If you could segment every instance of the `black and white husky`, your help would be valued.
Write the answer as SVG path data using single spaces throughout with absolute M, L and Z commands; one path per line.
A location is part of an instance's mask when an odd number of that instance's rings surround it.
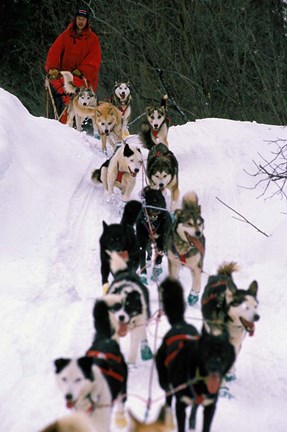
M 97 430 L 105 432 L 109 432 L 112 410 L 112 395 L 107 381 L 100 368 L 93 363 L 93 357 L 82 357 L 80 358 L 59 358 L 55 360 L 56 378 L 58 385 L 63 394 L 66 401 L 67 408 L 73 408 L 77 412 L 82 412 L 86 413 Z
M 128 362 L 134 364 L 137 360 L 140 351 L 142 360 L 149 360 L 152 355 L 150 348 L 148 344 L 146 328 L 147 322 L 150 317 L 150 312 L 149 293 L 147 288 L 141 281 L 138 275 L 128 270 L 127 263 L 115 252 L 111 252 L 111 268 L 114 278 L 106 295 L 101 298 L 107 303 L 110 315 L 110 320 L 114 333 L 113 337 L 117 340 L 121 337 L 126 336 L 129 332 L 130 336 L 130 344 L 128 356 Z

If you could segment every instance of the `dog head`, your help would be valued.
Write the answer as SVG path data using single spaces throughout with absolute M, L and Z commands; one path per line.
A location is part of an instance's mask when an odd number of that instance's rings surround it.
M 210 394 L 217 394 L 219 390 L 222 379 L 234 363 L 235 359 L 235 351 L 232 345 L 230 344 L 227 332 L 225 332 L 220 335 L 216 336 L 203 331 L 199 341 L 199 367 L 200 375 L 205 378 L 205 383 Z
M 123 148 L 123 155 L 125 159 L 125 163 L 127 167 L 127 169 L 133 178 L 137 175 L 141 168 L 143 163 L 143 157 L 141 153 L 140 148 L 135 146 L 130 146 L 129 144 L 125 144 Z
M 145 312 L 145 307 L 140 289 L 138 288 L 137 284 L 129 280 L 122 280 L 119 287 L 115 290 L 113 294 L 108 294 L 102 298 L 107 302 L 111 320 L 112 327 L 114 328 L 116 333 L 121 337 L 126 335 L 129 329 L 129 327 L 134 325 L 134 319 Z
M 129 98 L 131 92 L 130 88 L 130 84 L 129 82 L 125 83 L 126 82 L 122 83 L 115 82 L 114 93 L 121 103 L 126 103 Z
M 157 189 L 152 189 L 151 187 L 147 186 L 141 191 L 141 196 L 144 201 L 144 203 L 146 207 L 147 214 L 151 221 L 153 221 L 157 220 L 160 215 L 165 211 L 166 207 L 166 202 L 164 197 L 161 191 Z
M 167 99 L 169 98 L 165 94 L 162 98 L 160 106 L 149 106 L 145 108 L 146 117 L 150 125 L 154 131 L 158 131 L 160 128 L 162 124 L 166 119 L 167 107 Z
M 54 361 L 57 384 L 63 394 L 66 401 L 67 408 L 73 408 L 79 399 L 89 393 L 94 376 L 93 377 L 92 366 L 93 362 L 91 358 L 86 357 L 82 357 L 77 359 L 63 358 L 59 358 Z
M 108 137 L 112 131 L 113 133 L 113 131 L 119 120 L 119 115 L 121 118 L 121 113 L 117 113 L 116 109 L 112 104 L 106 103 L 101 103 L 97 108 L 95 114 L 95 120 L 100 133 L 104 134 Z
M 253 281 L 247 290 L 242 289 L 238 289 L 233 296 L 233 300 L 229 304 L 227 313 L 229 318 L 234 325 L 239 326 L 243 326 L 246 331 L 251 335 L 254 333 L 255 323 L 257 321 L 261 318 L 258 313 L 258 301 L 257 299 L 258 285 L 256 281 Z
M 127 236 L 125 227 L 121 224 L 114 223 L 109 225 L 103 220 L 103 230 L 102 234 L 100 238 L 100 242 L 101 246 L 106 253 L 115 251 L 121 253 L 127 250 Z M 121 254 L 122 258 L 125 258 L 124 254 Z
M 194 238 L 199 238 L 203 236 L 204 224 L 204 220 L 201 215 L 201 208 L 198 204 L 198 200 L 197 195 L 193 192 L 189 192 L 184 195 L 182 202 L 182 208 L 175 211 L 175 229 L 180 238 L 186 242 L 191 242 L 192 244 Z
M 78 100 L 81 106 L 96 106 L 97 102 L 97 100 L 95 94 L 92 89 L 93 88 L 87 88 L 81 87 L 83 88 L 79 89 L 78 96 Z

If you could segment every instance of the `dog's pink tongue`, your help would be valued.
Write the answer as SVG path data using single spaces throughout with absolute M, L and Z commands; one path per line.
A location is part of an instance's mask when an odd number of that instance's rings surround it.
M 210 373 L 207 378 L 207 383 L 206 383 L 208 391 L 211 394 L 215 394 L 218 392 L 220 384 L 220 375 L 217 373 Z
M 118 335 L 121 337 L 127 336 L 126 335 L 128 331 L 128 324 L 126 323 L 121 323 L 118 330 Z
M 74 402 L 70 401 L 67 401 L 66 403 L 66 407 L 70 409 L 74 408 Z

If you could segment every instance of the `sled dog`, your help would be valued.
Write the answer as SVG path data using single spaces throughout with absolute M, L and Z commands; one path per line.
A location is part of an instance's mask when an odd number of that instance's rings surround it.
M 201 215 L 201 207 L 198 203 L 198 198 L 195 192 L 188 192 L 183 196 L 181 209 L 176 209 L 174 214 L 175 216 L 174 220 L 167 236 L 167 243 L 166 247 L 168 256 L 168 264 L 169 276 L 176 279 L 181 266 L 185 265 L 190 269 L 193 278 L 191 290 L 188 299 L 190 305 L 195 304 L 198 300 L 201 287 L 201 276 L 205 251 L 205 238 L 203 233 L 204 227 L 204 220 Z
M 129 135 L 128 127 L 128 123 L 131 115 L 131 99 L 132 101 L 131 92 L 131 87 L 129 82 L 115 82 L 114 91 L 112 99 L 112 102 L 117 108 L 121 113 L 122 117 L 122 137 L 125 137 Z
M 171 432 L 175 428 L 173 419 L 173 415 L 171 410 L 166 404 L 161 408 L 156 420 L 152 422 L 148 423 L 141 422 L 138 418 L 135 417 L 133 413 L 129 410 L 130 423 L 127 432 Z
M 254 333 L 255 327 L 255 322 L 259 320 L 257 295 L 258 289 L 258 285 L 255 280 L 249 285 L 248 289 L 239 289 L 234 282 L 232 275 L 238 268 L 235 262 L 224 263 L 219 267 L 216 275 L 210 276 L 204 290 L 201 301 L 201 308 L 206 331 L 216 334 L 222 331 L 223 327 L 227 328 L 230 341 L 234 348 L 237 357 L 241 349 L 243 341 L 248 333 L 251 337 Z M 230 373 L 229 379 L 235 379 L 234 368 Z
M 107 201 L 109 202 L 114 200 L 114 187 L 121 189 L 122 199 L 125 202 L 129 201 L 132 192 L 135 186 L 136 181 L 136 177 L 140 170 L 143 164 L 143 157 L 139 147 L 134 146 L 127 144 L 125 144 L 118 149 L 112 156 L 112 157 L 104 162 L 100 168 L 95 170 L 92 174 L 92 180 L 96 183 L 102 183 L 105 191 L 108 196 Z
M 112 396 L 112 401 L 115 411 L 115 419 L 117 426 L 126 427 L 125 404 L 127 397 L 127 389 L 128 369 L 124 357 L 121 352 L 120 347 L 117 341 L 113 339 L 114 330 L 111 325 L 109 316 L 109 312 L 107 304 L 103 299 L 98 298 L 95 303 L 93 311 L 93 316 L 95 332 L 95 336 L 92 345 L 86 352 L 86 356 L 93 359 L 93 364 L 97 365 L 106 379 Z
M 136 272 L 139 266 L 140 256 L 140 246 L 135 231 L 134 226 L 142 209 L 142 206 L 140 202 L 135 200 L 131 200 L 125 205 L 122 217 L 120 223 L 113 223 L 108 225 L 104 220 L 103 223 L 103 231 L 100 237 L 100 251 L 102 284 L 104 293 L 106 293 L 109 285 L 108 280 L 110 273 L 110 252 L 114 251 L 118 252 L 127 263 L 128 269 L 133 272 Z
M 73 409 L 77 412 L 82 412 L 88 415 L 94 427 L 99 431 L 110 432 L 110 422 L 112 411 L 112 395 L 107 381 L 101 370 L 97 365 L 93 364 L 93 358 L 84 356 L 76 359 L 68 358 L 59 358 L 54 361 L 56 378 L 58 385 L 65 398 L 67 408 Z
M 79 88 L 73 84 L 73 75 L 68 71 L 62 71 L 61 74 L 64 79 L 64 84 L 65 92 L 71 96 L 67 111 L 68 115 L 67 122 L 68 126 L 73 127 L 73 121 L 75 117 L 76 128 L 79 132 L 81 130 L 81 126 L 84 120 L 88 117 L 92 118 L 92 116 L 87 114 L 88 113 L 83 113 L 83 108 L 87 106 L 91 106 L 95 107 L 97 105 L 97 101 L 96 96 L 91 87 L 87 88 L 83 87 Z
M 136 363 L 139 351 L 140 350 L 142 360 L 149 360 L 152 356 L 150 348 L 148 344 L 146 328 L 147 321 L 150 317 L 150 312 L 149 293 L 147 288 L 141 281 L 138 275 L 129 271 L 126 263 L 117 252 L 111 252 L 111 268 L 112 272 L 115 276 L 109 288 L 108 292 L 102 299 L 107 303 L 110 313 L 111 326 L 114 330 L 114 337 L 117 341 L 121 337 L 126 336 L 129 332 L 130 338 L 130 346 L 128 356 L 128 362 L 133 364 Z
M 95 432 L 99 431 L 94 428 L 87 415 L 83 413 L 73 413 L 57 420 L 57 421 L 52 423 L 40 431 L 41 432 Z
M 141 125 L 141 129 L 139 134 L 143 145 L 146 149 L 151 149 L 155 144 L 162 143 L 168 146 L 168 137 L 169 121 L 167 117 L 167 95 L 163 95 L 160 106 L 150 106 L 146 107 L 145 112 L 146 116 Z
M 166 145 L 159 143 L 152 147 L 148 154 L 147 167 L 147 176 L 151 187 L 162 190 L 164 192 L 165 188 L 169 190 L 171 194 L 171 210 L 173 211 L 176 209 L 179 197 L 178 170 L 178 162 L 174 154 L 168 149 Z
M 103 152 L 107 153 L 107 140 L 114 151 L 117 146 L 121 146 L 122 132 L 122 117 L 121 113 L 112 103 L 106 102 L 100 102 L 95 111 L 95 114 L 93 118 L 96 127 L 101 137 L 102 147 Z
M 191 414 L 189 420 L 189 430 L 195 430 L 196 424 L 196 410 L 201 403 L 204 409 L 203 432 L 209 432 L 216 407 L 220 385 L 226 373 L 233 364 L 235 357 L 234 349 L 229 341 L 227 331 L 217 336 L 204 332 L 200 335 L 194 326 L 186 322 L 184 318 L 185 304 L 181 283 L 173 279 L 168 278 L 160 285 L 160 290 L 164 311 L 172 328 L 166 334 L 156 354 L 156 365 L 160 386 L 166 393 L 166 403 L 171 408 L 173 396 L 176 398 L 176 410 L 177 432 L 185 432 L 186 407 L 192 405 Z M 173 395 L 170 389 L 178 389 Z
M 143 201 L 143 208 L 138 217 L 136 223 L 136 232 L 140 250 L 140 257 L 141 279 L 144 283 L 147 283 L 147 277 L 146 260 L 147 254 L 150 252 L 152 245 L 155 249 L 154 266 L 152 272 L 152 280 L 157 281 L 159 276 L 162 272 L 162 268 L 161 265 L 165 250 L 166 235 L 171 225 L 171 217 L 169 213 L 166 209 L 166 201 L 161 191 L 159 190 L 151 189 L 148 185 L 141 191 L 141 197 Z

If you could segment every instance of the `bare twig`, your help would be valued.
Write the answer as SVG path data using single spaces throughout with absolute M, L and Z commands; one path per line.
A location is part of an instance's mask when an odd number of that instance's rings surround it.
M 217 196 L 216 199 L 228 208 L 241 217 L 241 221 L 243 222 L 243 221 L 247 223 L 253 227 L 259 232 L 265 236 L 268 237 L 270 236 L 266 234 L 266 233 L 261 230 L 256 226 L 252 223 L 246 218 L 238 212 L 225 203 L 220 199 Z M 238 220 L 240 220 L 239 218 Z

